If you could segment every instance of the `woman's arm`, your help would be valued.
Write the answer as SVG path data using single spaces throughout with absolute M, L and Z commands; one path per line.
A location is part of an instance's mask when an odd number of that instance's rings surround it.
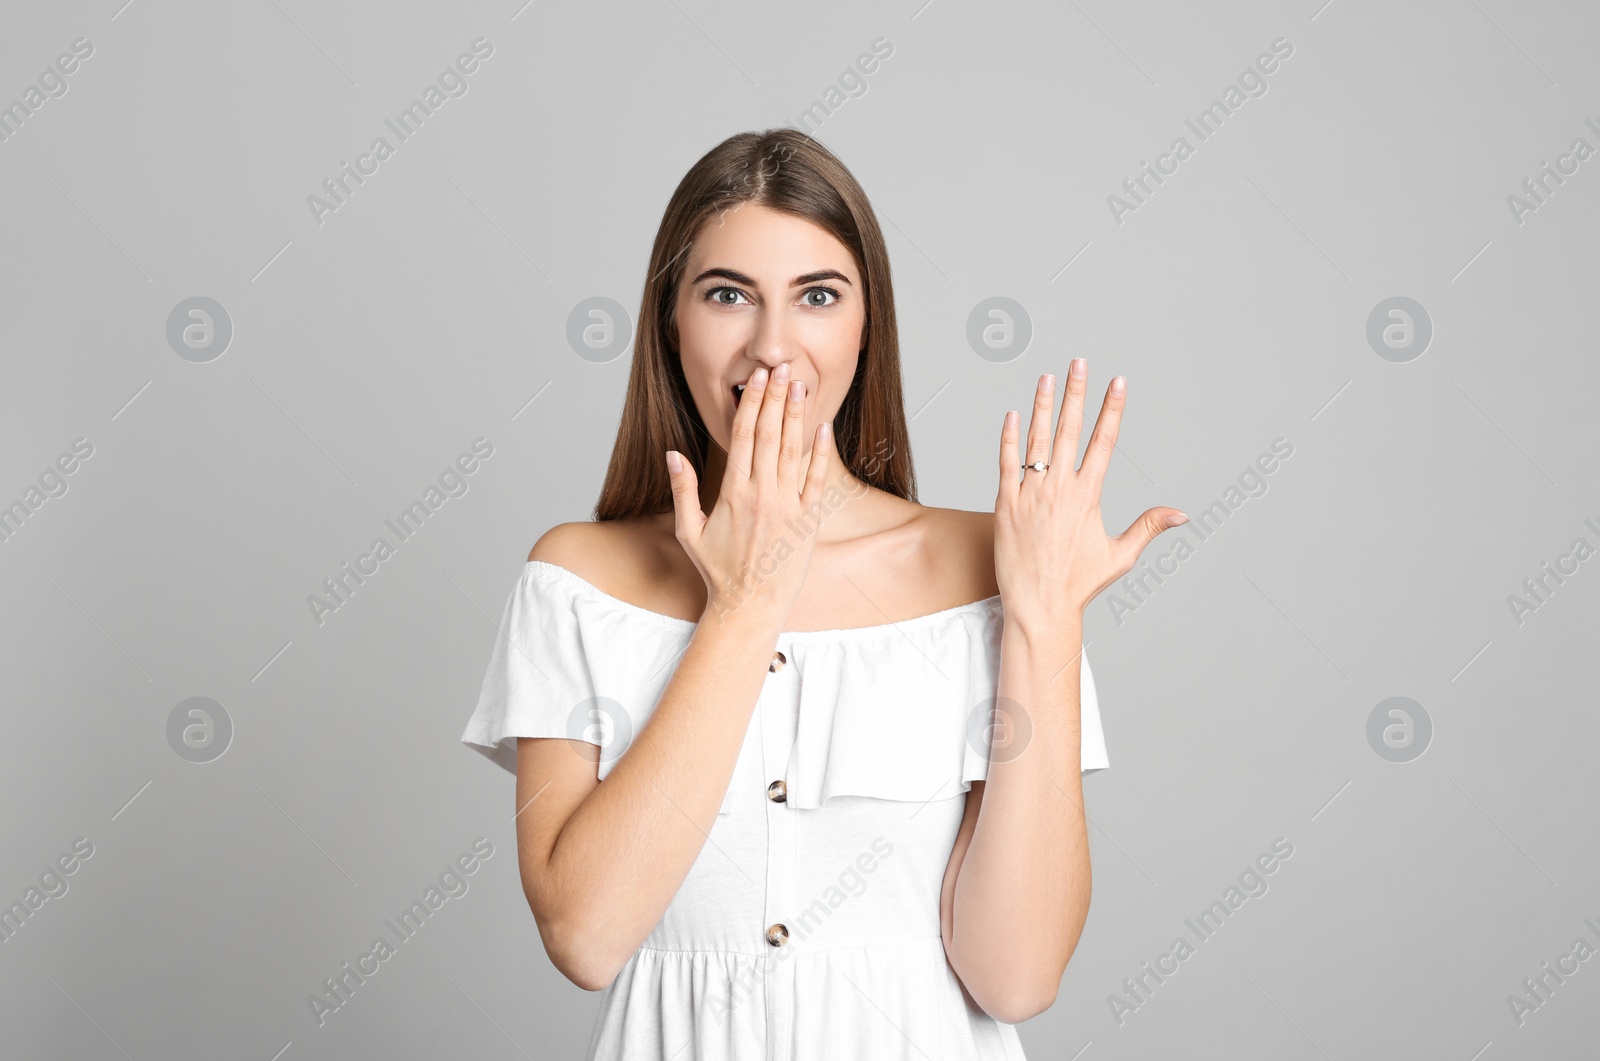
M 595 992 L 608 985 L 660 920 L 704 846 L 729 784 L 781 630 L 782 618 L 749 601 L 731 613 L 713 617 L 709 606 L 653 713 L 602 783 L 597 778 L 598 746 L 586 742 L 558 739 L 518 739 L 517 816 L 518 856 L 524 890 L 551 961 L 576 985 Z M 529 559 L 547 559 L 555 550 L 543 537 Z
M 1091 894 L 1091 870 L 1082 793 L 1080 719 L 1081 624 L 1034 626 L 1007 617 L 1002 635 L 996 721 L 1014 733 L 1027 733 L 1027 748 L 992 757 L 986 782 L 975 783 L 945 881 L 942 924 L 948 958 L 975 1003 L 995 1018 L 1014 1025 L 1050 1008 L 1087 917 Z
M 976 1001 L 995 1017 L 1016 1024 L 1050 1007 L 1085 922 L 1092 888 L 1082 789 L 1080 692 L 1083 614 L 1093 598 L 1131 569 L 1142 551 L 1157 535 L 1188 518 L 1174 507 L 1151 507 L 1115 539 L 1106 534 L 1100 510 L 1101 489 L 1126 402 L 1126 380 L 1113 378 L 1079 467 L 1073 468 L 1083 416 L 1087 369 L 1085 358 L 1074 358 L 1070 366 L 1059 425 L 1052 431 L 1054 376 L 1042 376 L 1036 389 L 1025 455 L 1019 450 L 1020 416 L 1008 412 L 1002 432 L 994 531 L 996 575 L 1005 609 L 996 700 L 1026 745 L 992 750 L 985 791 L 953 886 L 946 946 L 952 966 Z

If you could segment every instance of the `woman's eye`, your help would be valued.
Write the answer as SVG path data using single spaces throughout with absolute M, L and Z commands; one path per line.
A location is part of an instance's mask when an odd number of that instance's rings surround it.
M 826 308 L 839 302 L 840 296 L 838 292 L 831 288 L 819 287 L 806 290 L 807 305 L 817 308 Z M 812 300 L 813 296 L 824 296 L 832 296 L 832 302 L 820 302 Z
M 737 296 L 743 294 L 736 289 L 729 287 L 717 287 L 707 293 L 707 298 L 718 302 L 724 305 L 736 305 L 737 301 L 725 301 L 720 296 L 727 294 Z

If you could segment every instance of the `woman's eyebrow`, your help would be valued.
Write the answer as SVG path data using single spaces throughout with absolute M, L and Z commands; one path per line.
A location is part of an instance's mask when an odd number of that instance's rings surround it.
M 757 281 L 750 277 L 733 269 L 722 267 L 713 267 L 702 272 L 691 281 L 691 286 L 709 278 L 723 278 L 752 287 L 759 287 Z M 824 269 L 798 276 L 791 281 L 791 286 L 800 286 L 828 279 L 836 279 L 848 284 L 852 282 L 841 272 L 831 269 Z

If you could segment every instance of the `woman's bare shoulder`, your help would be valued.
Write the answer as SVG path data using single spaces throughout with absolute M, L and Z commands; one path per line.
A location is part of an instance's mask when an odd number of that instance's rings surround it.
M 984 600 L 999 593 L 994 566 L 994 513 L 990 511 L 970 511 L 958 509 L 928 507 L 924 513 L 925 526 L 924 543 L 931 559 L 937 560 L 938 568 L 956 572 L 964 584 L 960 595 L 967 601 Z
M 529 551 L 528 559 L 564 568 L 611 596 L 647 607 L 643 601 L 655 595 L 650 590 L 663 579 L 662 534 L 671 537 L 671 516 L 669 512 L 665 517 L 657 516 L 623 520 L 579 521 L 558 524 L 544 533 Z

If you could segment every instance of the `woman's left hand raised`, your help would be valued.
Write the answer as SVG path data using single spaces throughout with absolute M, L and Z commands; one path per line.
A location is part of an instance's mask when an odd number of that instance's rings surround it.
M 1080 467 L 1073 467 L 1081 430 L 1087 374 L 1086 359 L 1075 358 L 1069 368 L 1059 426 L 1051 433 L 1054 394 L 1042 376 L 1034 398 L 1025 456 L 1018 452 L 1020 416 L 1007 415 L 1001 441 L 999 490 L 995 510 L 995 566 L 1001 598 L 1008 616 L 1047 624 L 1078 623 L 1093 598 L 1132 569 L 1143 549 L 1161 532 L 1188 520 L 1186 515 L 1173 507 L 1150 507 L 1115 539 L 1106 534 L 1100 510 L 1101 486 L 1116 441 L 1127 389 L 1123 377 L 1112 379 Z M 1043 461 L 1049 469 L 1023 471 L 1023 465 Z

